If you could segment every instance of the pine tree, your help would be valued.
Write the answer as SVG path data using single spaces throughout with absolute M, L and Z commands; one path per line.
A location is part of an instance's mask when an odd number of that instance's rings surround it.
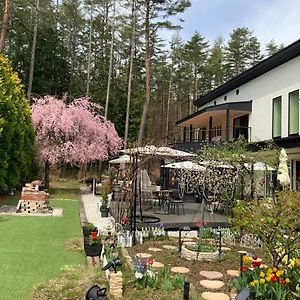
M 263 56 L 261 52 L 261 45 L 257 38 L 258 37 L 252 36 L 249 40 L 249 44 L 248 55 L 249 53 L 248 60 L 248 66 L 251 67 L 257 64 L 262 61 L 264 57 Z
M 273 55 L 280 50 L 284 48 L 284 45 L 283 44 L 277 45 L 274 40 L 273 38 L 269 43 L 266 44 L 266 56 L 268 57 Z

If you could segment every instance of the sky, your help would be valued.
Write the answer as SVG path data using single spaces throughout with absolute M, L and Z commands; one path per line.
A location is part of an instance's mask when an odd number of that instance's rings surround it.
M 236 28 L 245 26 L 249 28 L 258 39 L 263 46 L 273 38 L 278 45 L 282 43 L 286 46 L 300 38 L 300 0 L 191 0 L 192 6 L 183 13 L 177 16 L 186 20 L 180 25 L 184 28 L 180 32 L 181 37 L 186 41 L 190 39 L 196 30 L 212 44 L 215 39 L 219 36 L 223 37 L 226 42 L 229 38 L 229 34 Z M 170 32 L 166 32 L 162 35 L 169 39 L 174 34 Z

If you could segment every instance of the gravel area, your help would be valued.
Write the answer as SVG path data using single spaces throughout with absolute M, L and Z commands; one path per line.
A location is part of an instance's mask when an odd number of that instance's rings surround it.
M 113 229 L 115 223 L 114 219 L 111 215 L 107 218 L 103 218 L 101 217 L 100 208 L 100 196 L 98 195 L 94 195 L 89 191 L 82 189 L 81 190 L 81 199 L 85 213 L 86 221 L 92 223 L 96 226 L 97 226 L 99 231 L 105 232 L 109 226 Z

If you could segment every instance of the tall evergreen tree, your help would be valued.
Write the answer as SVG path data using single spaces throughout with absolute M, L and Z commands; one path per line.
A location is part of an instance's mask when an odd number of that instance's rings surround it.
M 251 67 L 257 64 L 262 61 L 264 57 L 263 56 L 261 52 L 261 45 L 256 36 L 251 36 L 249 40 L 249 44 L 248 55 L 249 53 L 248 60 L 248 66 Z
M 283 44 L 277 45 L 274 40 L 273 38 L 269 43 L 266 44 L 266 53 L 267 57 L 274 55 L 275 53 L 284 48 L 284 45 Z

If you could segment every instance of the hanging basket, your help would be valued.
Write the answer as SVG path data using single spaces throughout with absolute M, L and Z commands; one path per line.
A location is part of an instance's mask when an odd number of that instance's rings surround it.
M 88 245 L 90 244 L 84 244 L 84 249 L 87 256 L 95 257 L 96 256 L 100 256 L 102 250 L 102 246 L 104 246 L 100 243 L 101 244 Z

